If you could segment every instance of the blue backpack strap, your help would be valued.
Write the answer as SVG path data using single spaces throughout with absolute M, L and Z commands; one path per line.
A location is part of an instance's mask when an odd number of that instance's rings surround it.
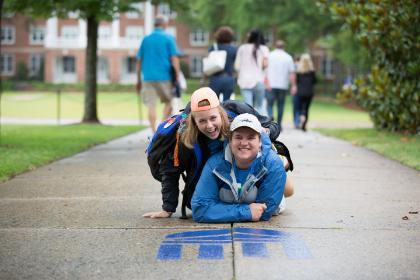
M 228 110 L 226 110 L 226 112 L 229 118 L 234 119 L 237 115 L 235 112 Z

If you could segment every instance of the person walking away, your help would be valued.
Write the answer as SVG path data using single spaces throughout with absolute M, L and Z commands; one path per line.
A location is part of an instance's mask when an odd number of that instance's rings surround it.
M 164 31 L 168 24 L 168 18 L 162 15 L 157 15 L 154 24 L 155 28 L 151 34 L 144 37 L 137 54 L 137 92 L 142 94 L 143 102 L 148 108 L 148 118 L 153 132 L 156 132 L 156 99 L 159 97 L 162 103 L 164 103 L 163 114 L 164 119 L 168 118 L 171 113 L 172 88 L 171 65 L 174 69 L 177 80 L 180 72 L 180 66 L 175 38 Z
M 210 76 L 209 83 L 209 87 L 218 95 L 220 100 L 221 95 L 223 95 L 223 101 L 230 99 L 231 95 L 234 91 L 235 82 L 234 73 L 234 64 L 236 56 L 237 48 L 231 44 L 234 37 L 234 33 L 232 29 L 228 26 L 221 26 L 215 33 L 214 38 L 215 36 L 217 50 L 225 50 L 227 53 L 225 67 L 223 71 L 214 74 Z M 213 45 L 209 47 L 209 52 L 215 50 L 215 46 Z
M 267 80 L 266 87 L 267 109 L 269 117 L 274 120 L 273 111 L 273 105 L 277 103 L 277 122 L 281 128 L 284 109 L 285 98 L 289 89 L 289 85 L 291 85 L 290 90 L 292 96 L 295 95 L 297 90 L 296 85 L 296 80 L 295 67 L 292 56 L 285 51 L 284 50 L 284 41 L 278 40 L 275 44 L 275 49 L 271 51 L 268 57 Z
M 299 123 L 300 115 L 298 109 L 298 101 L 297 94 L 291 96 L 292 106 L 292 114 L 294 126 L 297 130 L 299 127 Z M 300 57 L 300 55 L 296 55 L 295 57 L 294 66 L 295 64 L 295 69 L 297 69 L 297 67 Z
M 238 50 L 235 62 L 235 68 L 238 72 L 238 84 L 245 102 L 253 107 L 261 114 L 265 113 L 265 108 L 263 108 L 263 103 L 265 91 L 264 84 L 265 75 L 264 71 L 268 64 L 268 59 L 269 51 L 268 47 L 264 45 L 265 41 L 262 32 L 259 30 L 255 29 L 250 31 L 247 43 L 240 46 Z
M 297 71 L 297 98 L 298 110 L 300 113 L 300 119 L 299 128 L 306 132 L 306 128 L 308 120 L 308 115 L 311 102 L 314 95 L 314 86 L 317 81 L 314 69 L 312 60 L 309 54 L 303 54 L 300 59 L 298 64 Z

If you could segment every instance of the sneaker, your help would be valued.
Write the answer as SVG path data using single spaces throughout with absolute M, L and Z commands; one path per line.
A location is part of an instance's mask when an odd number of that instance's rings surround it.
M 286 204 L 285 197 L 283 196 L 278 209 L 277 209 L 273 215 L 276 216 L 280 214 L 286 210 Z

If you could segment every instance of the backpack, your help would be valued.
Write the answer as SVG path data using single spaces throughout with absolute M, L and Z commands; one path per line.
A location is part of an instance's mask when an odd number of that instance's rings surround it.
M 167 154 L 174 153 L 174 160 L 178 156 L 175 148 L 179 139 L 180 131 L 185 127 L 187 118 L 190 111 L 189 103 L 184 110 L 184 111 L 177 115 L 175 115 L 164 121 L 159 125 L 146 150 L 148 163 L 152 176 L 161 183 L 162 178 L 159 172 L 159 167 L 162 160 Z M 244 112 L 248 112 L 249 107 L 253 110 L 249 105 L 242 105 L 233 101 L 223 103 L 224 107 L 229 117 L 233 118 L 237 115 Z M 187 219 L 186 212 L 187 203 L 189 204 L 196 186 L 193 184 L 186 184 L 182 192 L 183 196 L 181 211 L 182 213 L 182 219 Z M 289 163 L 289 167 L 288 170 L 293 171 L 293 165 L 289 151 L 283 143 L 279 141 L 271 139 L 272 142 L 278 154 L 286 157 Z M 198 144 L 194 144 L 194 154 L 198 161 L 201 162 L 202 152 Z M 199 163 L 193 172 L 193 176 L 196 177 L 199 170 Z M 187 183 L 186 175 L 183 172 L 181 175 L 185 183 Z M 254 115 L 256 111 L 252 111 Z
M 150 142 L 146 150 L 148 164 L 152 175 L 155 179 L 161 182 L 162 180 L 161 174 L 159 172 L 159 167 L 162 159 L 167 155 L 174 152 L 175 147 L 179 138 L 179 130 L 181 126 L 185 125 L 186 119 L 188 114 L 184 112 L 173 116 L 164 121 L 159 125 Z

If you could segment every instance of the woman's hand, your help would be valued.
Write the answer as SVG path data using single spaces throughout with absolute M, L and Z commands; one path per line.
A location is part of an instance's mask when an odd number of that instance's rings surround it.
M 267 208 L 266 204 L 264 203 L 251 203 L 249 206 L 251 211 L 252 217 L 252 221 L 259 221 L 262 215 Z
M 169 212 L 162 210 L 163 211 L 155 212 L 150 212 L 143 214 L 143 217 L 148 218 L 170 218 L 172 214 L 173 213 Z

